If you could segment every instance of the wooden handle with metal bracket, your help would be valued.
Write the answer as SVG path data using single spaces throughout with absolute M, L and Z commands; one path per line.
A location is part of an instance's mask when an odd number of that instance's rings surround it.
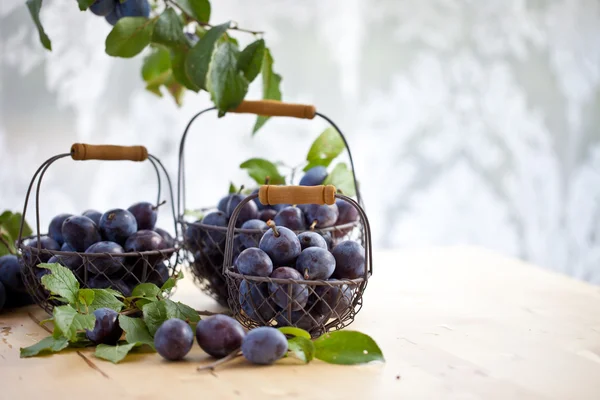
M 236 108 L 230 111 L 236 113 L 247 113 L 264 116 L 282 116 L 299 118 L 304 119 L 313 119 L 316 114 L 316 110 L 315 106 L 306 104 L 296 104 L 270 100 L 259 100 L 257 101 L 244 101 Z
M 71 148 L 71 156 L 73 160 L 118 160 L 143 161 L 148 158 L 148 150 L 143 146 L 128 146 L 106 145 L 95 145 L 79 143 L 74 143 Z
M 335 204 L 335 199 L 336 189 L 333 185 L 307 186 L 286 186 L 264 185 L 259 188 L 259 200 L 263 205 L 286 204 Z

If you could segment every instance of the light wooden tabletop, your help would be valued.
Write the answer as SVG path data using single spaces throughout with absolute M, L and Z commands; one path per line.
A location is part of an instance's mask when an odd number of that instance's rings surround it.
M 197 372 L 195 367 L 209 358 L 196 345 L 184 363 L 167 363 L 155 354 L 134 355 L 117 365 L 97 359 L 87 350 L 29 359 L 19 359 L 19 348 L 32 344 L 48 334 L 27 315 L 44 316 L 36 307 L 0 315 L 0 399 L 42 398 L 47 399 L 95 398 L 108 399 L 122 398 L 265 399 L 273 398 L 348 399 L 373 397 L 377 399 L 514 399 L 600 399 L 600 287 L 593 286 L 484 250 L 469 248 L 445 248 L 380 252 L 374 254 L 374 274 L 365 294 L 364 307 L 350 328 L 372 335 L 383 350 L 387 363 L 361 366 L 334 366 L 317 361 L 305 366 L 289 358 L 269 367 L 253 367 L 241 359 L 214 372 Z M 184 281 L 175 297 L 199 309 L 220 310 L 214 302 L 199 292 L 190 281 Z

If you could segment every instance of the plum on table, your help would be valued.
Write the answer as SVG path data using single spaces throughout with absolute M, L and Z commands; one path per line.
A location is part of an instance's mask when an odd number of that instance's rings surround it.
M 183 359 L 191 349 L 194 341 L 194 335 L 192 329 L 189 324 L 182 320 L 175 318 L 171 318 L 164 322 L 155 333 L 154 340 L 154 344 L 157 351 L 163 358 L 171 361 L 175 361 Z
M 205 318 L 198 322 L 196 329 L 196 338 L 199 345 L 206 353 L 216 358 L 222 358 L 237 350 L 241 347 L 245 333 L 243 328 L 239 322 L 228 316 L 219 314 Z
M 119 314 L 114 310 L 107 308 L 99 308 L 93 312 L 95 319 L 94 327 L 91 331 L 86 329 L 86 337 L 94 343 L 97 344 L 104 344 L 115 345 L 122 335 L 123 331 L 119 325 L 118 320 Z
M 247 333 L 243 340 L 241 348 L 243 356 L 249 361 L 255 364 L 267 365 L 271 364 L 280 359 L 287 353 L 288 347 L 288 343 L 285 335 L 275 328 L 269 327 L 260 327 L 254 329 Z

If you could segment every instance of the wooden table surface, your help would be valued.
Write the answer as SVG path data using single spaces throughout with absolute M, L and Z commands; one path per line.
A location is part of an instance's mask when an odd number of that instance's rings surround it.
M 95 358 L 90 350 L 26 359 L 19 359 L 19 348 L 32 344 L 48 334 L 28 316 L 44 317 L 44 313 L 34 307 L 0 315 L 0 399 L 140 398 L 251 399 L 263 400 L 271 398 L 348 399 L 373 397 L 377 399 L 514 399 L 600 399 L 600 287 L 589 285 L 485 250 L 462 247 L 376 252 L 374 256 L 374 274 L 365 294 L 364 307 L 350 328 L 370 334 L 383 350 L 387 362 L 361 366 L 334 366 L 318 361 L 305 366 L 289 358 L 273 366 L 259 367 L 249 365 L 241 359 L 212 373 L 195 371 L 197 365 L 208 362 L 208 357 L 196 345 L 184 363 L 167 363 L 156 354 L 133 355 L 117 366 Z M 188 281 L 184 280 L 175 297 L 199 309 L 219 310 L 218 306 Z

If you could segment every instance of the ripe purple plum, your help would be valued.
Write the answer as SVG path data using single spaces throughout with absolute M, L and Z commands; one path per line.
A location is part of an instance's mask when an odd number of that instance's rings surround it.
M 289 305 L 292 311 L 296 311 L 301 309 L 307 304 L 309 293 L 308 287 L 304 284 L 288 283 L 278 283 L 272 282 L 268 284 L 269 292 L 274 302 L 283 309 L 287 309 Z M 284 279 L 303 280 L 302 275 L 295 269 L 288 267 L 279 267 L 273 271 L 270 277 L 276 279 Z M 291 298 L 287 295 L 291 289 Z
M 96 15 L 101 16 L 106 16 L 112 12 L 113 12 L 119 0 L 95 0 L 95 2 L 89 7 L 90 11 Z
M 218 209 L 226 214 L 229 219 L 235 209 L 247 196 L 237 193 L 234 194 L 230 194 L 219 201 L 218 205 Z M 252 201 L 250 201 L 243 206 L 240 212 L 236 221 L 236 227 L 240 228 L 243 224 L 245 222 L 252 219 L 258 219 L 258 209 L 256 203 Z
M 129 207 L 128 211 L 132 213 L 137 223 L 137 230 L 154 230 L 158 215 L 157 212 L 157 207 L 152 204 L 148 202 L 138 202 Z
M 290 206 L 283 209 L 276 214 L 274 221 L 277 226 L 283 226 L 295 231 L 304 230 L 306 227 L 304 219 L 304 214 L 300 208 L 292 206 Z
M 216 358 L 222 358 L 237 350 L 241 347 L 245 333 L 243 328 L 239 322 L 228 316 L 219 314 L 205 318 L 198 322 L 196 329 L 196 338 L 199 345 L 206 353 Z
M 365 276 L 365 250 L 357 241 L 347 240 L 341 242 L 335 246 L 332 253 L 336 261 L 336 267 L 332 277 L 339 279 L 354 279 Z
M 68 218 L 72 216 L 72 214 L 68 214 L 64 213 L 65 214 L 60 214 L 54 217 L 51 221 L 49 225 L 48 232 L 48 236 L 55 240 L 60 246 L 65 242 L 62 233 L 62 225 L 64 221 Z
M 244 337 L 241 348 L 243 356 L 249 361 L 255 364 L 265 365 L 272 364 L 283 357 L 288 352 L 288 343 L 284 334 L 275 328 L 269 327 L 260 327 L 252 330 Z
M 162 236 L 165 241 L 167 248 L 174 248 L 175 246 L 175 242 L 172 236 L 165 230 L 161 228 L 154 228 L 154 231 L 160 235 L 161 236 Z
M 350 203 L 342 199 L 337 199 L 336 204 L 338 208 L 339 215 L 335 224 L 336 226 L 341 225 L 352 223 L 357 221 L 359 217 L 358 210 Z M 335 230 L 332 235 L 337 238 L 343 237 L 352 231 L 352 227 Z
M 304 186 L 315 186 L 323 184 L 328 175 L 326 167 L 322 166 L 316 166 L 306 171 L 305 175 L 300 179 L 299 185 Z
M 101 274 L 105 274 L 109 275 L 115 273 L 122 268 L 125 258 L 117 255 L 124 253 L 124 248 L 115 242 L 105 241 L 97 242 L 84 251 L 88 254 L 101 253 L 110 253 L 111 257 L 98 257 L 88 256 L 86 265 L 89 273 L 94 275 Z M 112 254 L 116 254 L 113 257 Z
M 40 236 L 40 247 L 45 250 L 54 251 L 60 250 L 61 246 L 57 241 L 52 238 L 48 236 Z M 42 252 L 38 252 L 37 257 L 41 263 L 46 263 L 53 255 L 48 253 Z M 38 244 L 38 240 L 36 236 L 27 242 L 26 245 L 33 248 L 37 248 Z M 30 263 L 36 261 L 36 256 L 33 255 L 37 253 L 30 254 L 28 250 L 27 253 L 26 262 Z
M 259 212 L 259 219 L 265 222 L 268 222 L 269 220 L 273 220 L 277 214 L 277 211 L 274 209 L 265 209 Z
M 255 247 L 251 247 L 241 252 L 236 261 L 237 270 L 244 275 L 260 276 L 267 277 L 273 272 L 273 264 L 267 253 L 260 249 Z
M 336 222 L 338 218 L 339 212 L 336 204 L 328 205 L 326 204 L 322 205 L 314 204 L 310 204 L 305 207 L 305 213 L 306 223 L 312 228 L 325 228 L 333 226 Z
M 100 219 L 99 230 L 105 240 L 115 242 L 121 245 L 124 245 L 126 240 L 132 235 L 138 231 L 137 222 L 134 215 L 130 211 L 122 209 L 113 209 L 104 213 Z
M 326 250 L 328 249 L 327 243 L 323 236 L 318 233 L 310 231 L 306 231 L 298 234 L 298 238 L 300 242 L 301 248 L 303 251 L 307 248 L 313 247 L 317 247 L 322 248 Z
M 354 291 L 349 285 L 345 284 L 344 285 L 326 286 L 317 286 L 315 289 L 315 301 L 312 309 L 317 313 L 324 315 L 329 315 L 333 318 L 342 317 L 347 311 L 351 307 L 351 303 Z M 338 281 L 335 279 L 330 279 L 331 282 Z
M 98 211 L 92 209 L 88 209 L 81 214 L 91 219 L 97 226 L 99 226 L 100 220 L 103 214 Z
M 328 250 L 317 247 L 309 247 L 301 252 L 296 262 L 296 270 L 307 280 L 321 280 L 328 279 L 333 273 L 336 267 L 336 260 L 332 254 Z
M 191 349 L 193 345 L 194 337 L 193 331 L 189 324 L 182 320 L 175 318 L 171 318 L 163 323 L 156 332 L 154 338 L 154 344 L 157 351 L 162 357 L 170 361 L 175 361 L 183 359 Z
M 268 229 L 266 222 L 259 219 L 254 219 L 246 221 L 242 224 L 241 229 L 250 229 L 254 230 L 261 231 L 260 233 L 240 233 L 239 236 L 241 244 L 246 248 L 257 247 L 260 240 L 265 231 Z
M 272 224 L 270 229 L 264 234 L 259 243 L 259 248 L 269 255 L 275 266 L 284 266 L 294 262 L 296 258 L 300 255 L 301 249 L 300 243 L 295 233 L 290 229 Z
M 119 314 L 114 310 L 107 308 L 99 308 L 93 312 L 95 319 L 94 328 L 91 330 L 86 330 L 86 337 L 94 343 L 97 344 L 104 344 L 115 345 L 121 337 L 123 331 L 119 325 L 118 320 Z
M 243 280 L 240 285 L 239 290 L 239 298 L 240 306 L 248 317 L 249 318 L 257 322 L 267 324 L 275 315 L 277 307 L 269 297 L 268 286 L 266 283 L 256 283 Z

